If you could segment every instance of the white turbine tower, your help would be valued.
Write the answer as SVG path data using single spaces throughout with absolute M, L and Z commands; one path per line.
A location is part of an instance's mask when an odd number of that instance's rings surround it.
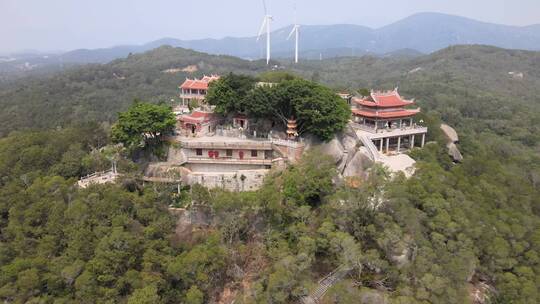
M 297 21 L 296 6 L 295 9 L 295 23 L 293 26 L 292 30 L 289 35 L 287 39 L 288 40 L 293 36 L 291 35 L 295 34 L 295 63 L 298 63 L 299 51 L 299 30 L 300 26 Z
M 273 21 L 273 17 L 270 15 L 268 13 L 265 0 L 263 0 L 263 4 L 265 13 L 264 19 L 258 34 L 257 41 L 259 41 L 262 34 L 265 29 L 266 29 L 266 55 L 267 63 L 268 65 L 270 61 L 271 47 L 270 33 L 271 29 L 271 21 Z

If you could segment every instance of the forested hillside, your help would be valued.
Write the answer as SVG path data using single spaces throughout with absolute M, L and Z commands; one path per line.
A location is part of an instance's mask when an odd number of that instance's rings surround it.
M 285 67 L 302 76 L 344 89 L 387 88 L 398 86 L 405 97 L 416 98 L 423 111 L 421 118 L 429 127 L 429 142 L 424 149 L 413 150 L 410 155 L 418 161 L 416 174 L 408 180 L 401 175 L 391 179 L 383 169 L 375 167 L 366 181 L 352 185 L 339 180 L 333 161 L 314 150 L 289 169 L 269 175 L 262 189 L 252 193 L 231 193 L 194 187 L 176 196 L 176 187 L 141 185 L 135 178 L 140 169 L 123 154 L 119 169 L 128 175 L 117 185 L 95 186 L 85 190 L 73 187 L 77 177 L 108 167 L 107 149 L 111 149 L 107 122 L 115 121 L 117 111 L 125 110 L 135 98 L 157 102 L 169 102 L 186 73 L 168 74 L 161 71 L 196 64 L 200 74 L 236 72 L 257 74 L 268 69 L 261 63 L 206 55 L 168 47 L 105 65 L 90 66 L 47 77 L 21 80 L 0 89 L 1 117 L 0 165 L 0 300 L 10 303 L 214 303 L 292 303 L 316 289 L 318 280 L 343 264 L 351 269 L 342 281 L 330 288 L 322 303 L 480 303 L 540 303 L 540 150 L 539 143 L 540 99 L 539 53 L 480 47 L 451 47 L 429 56 L 405 60 L 364 57 L 303 63 L 297 67 Z M 207 222 L 188 235 L 165 209 L 169 205 L 188 201 Z M 464 161 L 454 165 L 446 152 L 445 140 L 438 127 L 442 120 L 458 128 Z
M 0 136 L 6 135 L 9 131 L 28 128 L 38 129 L 65 126 L 72 123 L 95 121 L 109 122 L 115 119 L 118 111 L 125 110 L 136 98 L 154 102 L 164 102 L 171 105 L 178 92 L 178 87 L 184 80 L 186 76 L 200 76 L 205 73 L 213 73 L 224 74 L 231 71 L 246 73 L 262 72 L 267 68 L 264 63 L 251 63 L 237 58 L 226 56 L 212 56 L 188 50 L 163 47 L 141 55 L 135 55 L 103 65 L 90 65 L 74 68 L 48 76 L 27 78 L 0 85 L 0 105 L 3 109 L 0 115 Z M 199 71 L 193 75 L 180 71 L 173 73 L 164 73 L 169 69 L 182 69 L 190 65 L 197 65 Z

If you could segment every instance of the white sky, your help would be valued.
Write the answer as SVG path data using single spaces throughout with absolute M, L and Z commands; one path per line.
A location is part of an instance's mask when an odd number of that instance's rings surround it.
M 226 36 L 250 36 L 255 35 L 262 20 L 263 12 L 262 1 L 258 0 L 0 0 L 0 53 L 29 49 L 46 50 L 67 50 L 79 48 L 89 48 L 106 47 L 122 44 L 139 44 L 165 37 L 184 39 L 207 38 L 220 38 Z M 276 28 L 291 24 L 293 20 L 293 8 L 295 1 L 298 8 L 298 18 L 300 24 L 326 24 L 347 23 L 378 27 L 388 24 L 418 12 L 439 12 L 463 16 L 483 21 L 512 25 L 527 25 L 540 23 L 540 0 L 359 0 L 267 0 L 275 21 L 272 25 Z

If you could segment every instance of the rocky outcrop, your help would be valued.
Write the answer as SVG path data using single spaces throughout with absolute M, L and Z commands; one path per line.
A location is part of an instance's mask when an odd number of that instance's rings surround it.
M 320 152 L 331 157 L 335 163 L 338 171 L 342 177 L 365 177 L 368 169 L 373 166 L 373 162 L 369 156 L 369 152 L 361 143 L 354 130 L 348 125 L 343 131 L 337 134 L 328 142 L 323 142 L 311 136 L 307 136 L 304 140 L 306 150 L 318 148 Z
M 358 145 L 358 141 L 356 137 L 345 135 L 341 141 L 343 147 L 345 151 L 346 151 L 350 154 L 354 152 L 357 149 Z
M 448 125 L 443 123 L 440 127 L 443 132 L 449 141 L 455 143 L 459 141 L 459 138 L 457 132 L 453 128 Z
M 344 150 L 343 146 L 336 136 L 333 139 L 328 142 L 320 144 L 320 150 L 322 153 L 327 155 L 331 157 L 335 162 L 337 164 L 343 159 L 344 155 Z
M 456 145 L 455 143 L 451 142 L 447 144 L 448 152 L 449 156 L 450 155 L 454 162 L 461 162 L 463 159 L 463 157 L 460 151 Z
M 323 154 L 330 156 L 334 161 L 338 170 L 343 177 L 365 177 L 366 172 L 373 164 L 365 147 L 362 147 L 354 131 L 347 129 L 341 133 L 336 135 L 333 139 L 328 142 L 322 143 L 311 140 L 309 142 L 309 147 L 313 147 L 317 146 Z
M 346 164 L 343 171 L 342 175 L 345 177 L 351 177 L 358 176 L 363 177 L 368 169 L 373 165 L 373 161 L 369 157 L 365 147 L 360 147 L 352 157 Z
M 168 150 L 167 159 L 167 163 L 169 163 L 172 165 L 180 165 L 184 164 L 187 160 L 187 158 L 182 148 L 174 147 L 175 146 L 170 146 Z
M 441 124 L 440 128 L 441 128 L 447 139 L 447 144 L 448 152 L 449 156 L 453 159 L 454 162 L 460 162 L 464 159 L 461 153 L 456 144 L 457 143 L 459 142 L 459 137 L 457 133 L 453 128 L 446 124 Z

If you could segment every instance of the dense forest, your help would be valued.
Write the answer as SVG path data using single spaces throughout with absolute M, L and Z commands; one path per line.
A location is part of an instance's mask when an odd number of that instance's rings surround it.
M 127 109 L 135 97 L 154 102 L 170 102 L 187 73 L 169 74 L 161 71 L 195 64 L 200 68 L 195 74 L 236 72 L 254 75 L 266 70 L 265 64 L 221 56 L 210 56 L 180 49 L 164 48 L 107 64 L 84 67 L 49 76 L 20 80 L 0 88 L 1 119 L 0 160 L 0 297 L 5 303 L 203 303 L 235 300 L 239 303 L 294 303 L 315 289 L 319 279 L 340 266 L 350 269 L 346 277 L 328 291 L 322 303 L 473 303 L 474 295 L 487 298 L 484 303 L 540 303 L 540 149 L 539 144 L 540 98 L 539 53 L 480 47 L 454 47 L 411 60 L 381 59 L 366 57 L 307 62 L 295 67 L 283 66 L 296 74 L 340 89 L 391 88 L 398 85 L 404 97 L 416 98 L 423 111 L 422 118 L 430 128 L 428 145 L 410 153 L 417 161 L 417 172 L 409 179 L 399 175 L 392 178 L 383 168 L 373 167 L 369 178 L 354 186 L 339 179 L 332 161 L 314 149 L 299 163 L 283 171 L 272 173 L 257 192 L 233 193 L 194 187 L 179 197 L 171 187 L 137 183 L 138 164 L 122 156 L 119 169 L 127 174 L 119 183 L 80 189 L 74 186 L 78 177 L 110 166 L 110 123 L 115 121 L 117 112 Z M 189 235 L 179 232 L 179 220 L 166 209 L 179 200 L 190 202 L 192 212 L 208 219 Z M 437 126 L 444 120 L 459 131 L 463 163 L 453 164 L 447 154 L 444 138 Z

